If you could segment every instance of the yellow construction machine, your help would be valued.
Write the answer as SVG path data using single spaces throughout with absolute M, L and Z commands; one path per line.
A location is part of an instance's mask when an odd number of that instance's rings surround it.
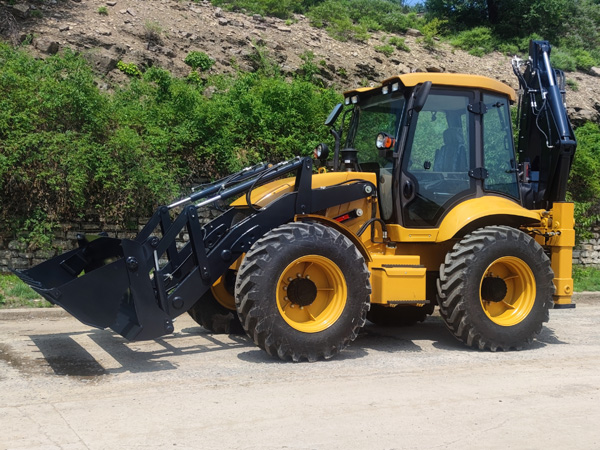
M 571 269 L 574 234 L 573 204 L 565 202 L 567 181 L 576 145 L 564 104 L 564 75 L 550 66 L 550 47 L 546 41 L 531 41 L 529 60 L 513 60 L 513 69 L 520 82 L 516 146 L 509 107 L 518 100 L 514 89 L 488 77 L 445 73 L 412 73 L 386 79 L 379 86 L 346 91 L 344 104 L 337 105 L 327 119 L 336 143 L 331 151 L 321 143 L 311 157 L 254 166 L 206 186 L 188 197 L 159 208 L 136 239 L 118 239 L 105 236 L 79 236 L 80 247 L 18 274 L 37 291 L 90 326 L 109 327 L 130 340 L 149 339 L 173 332 L 173 318 L 188 311 L 199 324 L 216 333 L 243 330 L 270 355 L 296 361 L 333 357 L 355 338 L 367 319 L 377 324 L 408 325 L 424 320 L 436 307 L 451 333 L 467 345 L 479 349 L 501 350 L 518 349 L 530 343 L 549 317 L 549 308 L 573 307 Z M 217 202 L 229 204 L 219 217 L 202 226 L 197 209 Z M 174 240 L 183 230 L 191 237 L 181 249 Z

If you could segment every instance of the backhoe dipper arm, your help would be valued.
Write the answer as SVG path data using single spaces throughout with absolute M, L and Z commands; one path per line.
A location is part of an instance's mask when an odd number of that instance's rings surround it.
M 546 41 L 530 41 L 530 56 L 527 62 L 517 59 L 513 59 L 513 69 L 519 80 L 520 89 L 518 149 L 521 163 L 529 167 L 530 172 L 524 181 L 531 183 L 533 194 L 525 206 L 532 208 L 541 208 L 550 209 L 555 201 L 565 201 L 569 173 L 576 146 L 575 136 L 568 117 L 564 100 L 564 72 L 552 68 L 550 61 L 551 45 Z M 520 70 L 524 64 L 525 72 Z

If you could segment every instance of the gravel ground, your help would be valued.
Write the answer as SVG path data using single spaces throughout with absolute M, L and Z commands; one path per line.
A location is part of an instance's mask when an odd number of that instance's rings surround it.
M 576 309 L 551 311 L 551 319 L 531 348 L 520 352 L 493 353 L 468 350 L 448 333 L 439 317 L 433 316 L 424 323 L 409 328 L 384 328 L 368 324 L 354 343 L 333 361 L 297 364 L 274 361 L 244 337 L 210 335 L 185 316 L 177 320 L 176 334 L 153 341 L 130 343 L 109 331 L 90 329 L 57 310 L 0 311 L 0 416 L 3 422 L 0 449 L 112 449 L 116 448 L 263 449 L 339 449 L 358 448 L 381 449 L 464 448 L 515 449 L 595 449 L 600 447 L 600 333 L 600 296 L 596 294 L 578 295 Z

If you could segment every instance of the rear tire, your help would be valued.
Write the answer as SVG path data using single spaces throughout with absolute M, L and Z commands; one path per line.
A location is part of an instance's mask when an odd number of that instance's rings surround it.
M 245 257 L 239 270 L 235 293 L 238 314 L 245 330 L 255 343 L 272 356 L 295 361 L 305 360 L 312 361 L 331 358 L 356 338 L 359 330 L 365 323 L 371 289 L 368 270 L 363 257 L 351 241 L 334 229 L 315 223 L 291 223 L 276 228 L 255 243 Z
M 530 236 L 518 230 L 504 226 L 492 226 L 477 230 L 457 243 L 447 255 L 440 269 L 438 284 L 438 302 L 441 315 L 450 331 L 461 341 L 474 348 L 496 350 L 519 349 L 532 342 L 534 336 L 540 332 L 543 323 L 548 321 L 554 293 L 553 276 L 549 260 L 541 246 Z

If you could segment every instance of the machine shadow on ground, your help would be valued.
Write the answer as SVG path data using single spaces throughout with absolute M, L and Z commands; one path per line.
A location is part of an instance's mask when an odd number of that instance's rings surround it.
M 209 333 L 202 328 L 196 326 L 185 328 L 173 335 L 141 343 L 131 343 L 107 330 L 93 330 L 68 333 L 29 335 L 30 339 L 41 353 L 34 364 L 21 364 L 19 368 L 24 371 L 48 373 L 47 367 L 51 369 L 50 375 L 77 377 L 83 380 L 113 374 L 126 373 L 154 372 L 177 369 L 176 358 L 189 355 L 200 355 L 222 351 L 237 351 L 239 360 L 257 364 L 287 364 L 279 359 L 270 356 L 258 348 L 245 335 L 218 335 Z M 438 316 L 431 316 L 425 322 L 405 327 L 384 327 L 368 322 L 354 342 L 331 361 L 352 360 L 367 357 L 370 351 L 397 353 L 418 352 L 423 351 L 422 345 L 430 345 L 442 351 L 477 352 L 454 339 Z M 545 327 L 528 349 L 542 348 L 548 345 L 566 344 L 557 338 L 552 329 Z M 105 368 L 93 354 L 97 352 L 98 348 L 117 362 L 119 367 Z

